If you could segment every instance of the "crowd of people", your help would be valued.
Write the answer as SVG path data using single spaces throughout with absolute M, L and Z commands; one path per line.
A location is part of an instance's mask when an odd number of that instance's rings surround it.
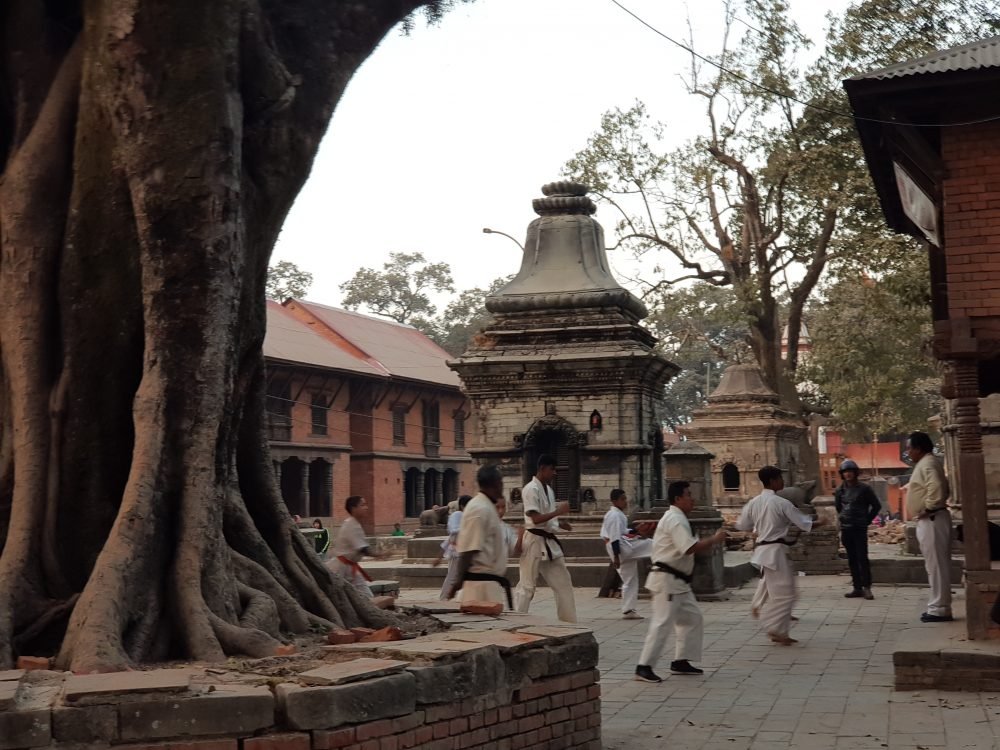
M 476 476 L 479 493 L 459 498 L 457 510 L 450 515 L 438 562 L 447 561 L 448 569 L 439 597 L 498 603 L 517 612 L 529 612 L 539 575 L 552 591 L 559 621 L 577 623 L 574 591 L 559 534 L 572 528 L 565 518 L 571 506 L 555 497 L 556 460 L 550 455 L 540 456 L 534 476 L 521 492 L 525 520 L 519 530 L 505 522 L 504 478 L 498 466 L 482 465 Z M 622 618 L 643 619 L 637 608 L 639 583 L 638 562 L 649 557 L 652 566 L 645 586 L 652 593 L 652 615 L 635 671 L 635 679 L 656 683 L 663 681 L 654 671 L 672 631 L 674 636 L 674 656 L 669 665 L 672 674 L 695 675 L 704 673 L 696 665 L 702 657 L 703 617 L 692 587 L 696 556 L 726 543 L 725 530 L 700 539 L 693 533 L 689 519 L 695 505 L 689 482 L 677 481 L 668 486 L 668 508 L 652 530 L 629 524 L 627 493 L 617 488 L 610 493 L 611 507 L 603 518 L 601 533 L 609 558 L 621 577 Z M 775 466 L 764 466 L 758 473 L 762 491 L 744 505 L 735 529 L 752 532 L 756 541 L 750 561 L 762 575 L 751 603 L 751 616 L 759 619 L 769 640 L 785 647 L 797 642 L 790 634 L 797 595 L 795 571 L 788 553 L 793 527 L 805 534 L 825 524 L 779 494 L 785 488 L 782 470 Z M 922 622 L 951 621 L 950 560 L 951 517 L 947 508 L 948 482 L 928 434 L 916 431 L 909 436 L 906 449 L 914 467 L 908 486 L 907 504 L 910 517 L 917 519 L 917 536 L 926 564 L 931 593 Z M 880 503 L 869 485 L 861 481 L 858 464 L 848 459 L 840 465 L 841 483 L 835 493 L 835 507 L 853 584 L 846 597 L 873 599 L 866 529 L 880 513 Z M 350 497 L 345 504 L 348 515 L 332 544 L 331 569 L 370 597 L 369 578 L 359 564 L 364 557 L 382 557 L 370 548 L 358 518 L 367 508 L 363 497 Z M 514 588 L 507 577 L 508 558 L 519 557 L 519 582 Z

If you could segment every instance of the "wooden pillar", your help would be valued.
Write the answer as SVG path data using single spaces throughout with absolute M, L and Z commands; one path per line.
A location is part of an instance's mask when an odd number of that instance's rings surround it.
M 950 360 L 945 367 L 945 395 L 954 399 L 954 414 L 956 431 L 954 443 L 958 452 L 954 464 L 957 476 L 950 477 L 953 487 L 953 503 L 960 506 L 964 532 L 965 566 L 967 570 L 978 571 L 990 569 L 985 471 L 985 463 L 983 454 L 979 391 L 978 367 L 975 359 Z
M 302 460 L 302 480 L 300 496 L 302 512 L 303 515 L 308 515 L 310 511 L 310 464 L 308 460 Z

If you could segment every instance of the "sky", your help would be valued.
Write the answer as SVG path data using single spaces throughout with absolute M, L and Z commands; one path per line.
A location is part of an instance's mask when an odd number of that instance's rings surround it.
M 450 264 L 457 290 L 486 286 L 495 278 L 518 271 L 521 250 L 506 237 L 482 234 L 483 226 L 505 232 L 522 241 L 533 215 L 531 204 L 543 184 L 561 178 L 564 163 L 586 145 L 605 111 L 644 100 L 653 118 L 666 124 L 667 143 L 679 145 L 697 133 L 705 115 L 698 99 L 687 94 L 682 77 L 690 68 L 690 56 L 644 27 L 608 0 L 480 0 L 457 6 L 433 27 L 419 19 L 411 35 L 393 30 L 354 76 L 332 119 L 309 178 L 287 218 L 271 261 L 291 261 L 315 277 L 308 299 L 339 306 L 342 296 L 339 286 L 363 266 L 379 268 L 393 251 L 420 252 L 430 261 Z M 696 50 L 709 56 L 719 50 L 724 1 L 621 0 L 629 9 L 669 35 L 685 39 L 690 16 Z M 842 13 L 849 0 L 789 0 L 793 16 L 805 33 L 821 44 L 827 12 Z M 620 277 L 635 275 L 635 261 L 621 253 L 609 256 Z M 613 244 L 614 216 L 598 211 L 609 245 Z

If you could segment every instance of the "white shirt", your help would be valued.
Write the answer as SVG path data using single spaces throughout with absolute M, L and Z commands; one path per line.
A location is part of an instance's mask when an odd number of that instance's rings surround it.
M 461 509 L 450 514 L 447 521 L 447 528 L 448 538 L 442 542 L 441 547 L 445 559 L 449 559 L 455 555 L 455 543 L 463 514 Z
M 802 512 L 790 501 L 777 495 L 773 490 L 765 489 L 761 494 L 751 499 L 744 508 L 736 524 L 738 530 L 755 532 L 758 542 L 751 557 L 751 563 L 759 567 L 777 569 L 779 556 L 787 555 L 788 547 L 784 543 L 760 545 L 759 542 L 786 538 L 793 525 L 808 533 L 812 527 L 813 521 L 810 516 Z
M 651 561 L 664 563 L 688 575 L 693 572 L 695 562 L 694 555 L 686 553 L 698 540 L 694 536 L 686 515 L 677 506 L 671 506 L 663 515 L 657 525 L 653 538 Z M 646 581 L 646 588 L 653 593 L 681 594 L 691 591 L 691 585 L 667 572 L 652 572 L 658 570 L 654 567 Z
M 547 547 L 551 554 L 552 560 L 562 556 L 562 550 L 556 542 L 543 539 L 535 535 L 527 533 L 527 529 L 536 528 L 543 529 L 554 534 L 558 533 L 560 529 L 557 518 L 552 518 L 542 524 L 535 524 L 529 515 L 529 511 L 536 511 L 541 514 L 548 514 L 556 509 L 556 501 L 553 489 L 544 485 L 536 476 L 522 490 L 522 497 L 524 513 L 526 534 L 524 542 L 527 554 L 532 554 L 532 548 L 537 546 L 537 550 L 544 558 L 549 559 L 543 547 Z
M 467 504 L 461 520 L 457 543 L 457 552 L 461 554 L 466 552 L 475 551 L 469 570 L 473 572 L 484 573 L 502 576 L 506 574 L 508 555 L 507 541 L 504 530 L 505 524 L 500 518 L 492 501 L 484 493 L 479 493 Z
M 627 517 L 623 511 L 617 507 L 613 506 L 607 511 L 604 517 L 600 533 L 607 546 L 615 541 L 619 541 L 626 535 L 628 528 L 628 522 Z
M 361 550 L 369 546 L 365 533 L 359 521 L 352 516 L 345 520 L 338 531 L 332 546 L 333 557 L 342 556 L 355 562 L 360 561 L 363 556 Z

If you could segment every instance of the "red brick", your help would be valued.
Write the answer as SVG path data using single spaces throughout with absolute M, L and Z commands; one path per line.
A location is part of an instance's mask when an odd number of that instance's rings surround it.
M 460 712 L 460 704 L 443 704 L 429 707 L 425 711 L 425 721 L 429 724 L 442 720 L 456 718 Z
M 407 750 L 416 746 L 417 743 L 415 731 L 410 730 L 394 736 L 398 739 L 398 746 L 399 750 Z
M 587 690 L 587 699 L 590 700 L 599 698 L 601 695 L 601 687 L 599 684 L 590 686 Z
M 420 710 L 392 720 L 393 722 L 393 731 L 397 733 L 409 731 L 423 724 L 425 720 L 425 712 Z
M 583 672 L 574 673 L 569 675 L 570 681 L 570 689 L 577 689 L 591 685 L 599 680 L 599 673 L 595 670 L 591 669 Z
M 349 630 L 359 639 L 372 634 L 376 631 L 370 628 L 358 627 L 354 627 Z
M 388 626 L 375 631 L 368 635 L 359 638 L 359 642 L 367 643 L 368 642 L 392 642 L 402 640 L 402 632 L 398 627 Z
M 508 705 L 509 706 L 501 706 L 497 708 L 498 715 L 497 717 L 499 722 L 509 722 L 513 715 L 513 707 Z
M 415 729 L 418 747 L 421 744 L 429 742 L 433 739 L 433 729 L 429 726 L 425 726 Z
M 398 742 L 398 735 L 396 736 L 388 736 L 380 738 L 379 746 L 379 750 L 398 750 L 399 747 Z
M 396 732 L 393 719 L 383 719 L 356 726 L 356 741 L 361 742 L 369 739 L 378 738 Z
M 355 742 L 355 727 L 333 730 L 318 730 L 313 732 L 313 746 L 314 750 L 339 750 L 348 746 Z
M 553 724 L 566 721 L 570 719 L 570 710 L 564 707 L 551 710 L 545 715 L 546 724 Z
M 483 715 L 483 722 L 485 726 L 490 726 L 496 723 L 498 719 L 498 709 L 487 709 Z
M 544 716 L 537 714 L 531 716 L 527 716 L 520 720 L 518 724 L 518 731 L 522 733 L 526 733 L 539 728 L 545 724 Z
M 243 750 L 312 750 L 311 736 L 307 733 L 284 733 L 282 734 L 266 735 L 259 737 L 244 739 L 242 743 Z
M 275 650 L 275 656 L 286 656 L 295 654 L 297 650 L 295 644 L 282 644 L 277 646 Z
M 460 609 L 461 613 L 484 615 L 490 615 L 497 616 L 501 614 L 503 610 L 503 604 L 496 602 L 472 601 L 462 602 Z
M 50 659 L 45 657 L 21 656 L 17 658 L 16 668 L 27 671 L 38 670 L 50 670 Z
M 432 725 L 434 739 L 438 739 L 449 736 L 451 734 L 449 721 L 442 721 Z
M 357 639 L 357 636 L 349 630 L 339 629 L 333 629 L 328 632 L 326 639 L 330 645 L 341 645 L 354 643 Z
M 203 740 L 179 741 L 171 741 L 156 743 L 145 743 L 121 745 L 115 745 L 116 749 L 127 750 L 238 750 L 238 741 L 234 739 L 207 739 Z
M 469 725 L 468 718 L 463 717 L 452 719 L 449 725 L 449 730 L 448 734 L 453 735 L 457 735 L 469 730 Z

